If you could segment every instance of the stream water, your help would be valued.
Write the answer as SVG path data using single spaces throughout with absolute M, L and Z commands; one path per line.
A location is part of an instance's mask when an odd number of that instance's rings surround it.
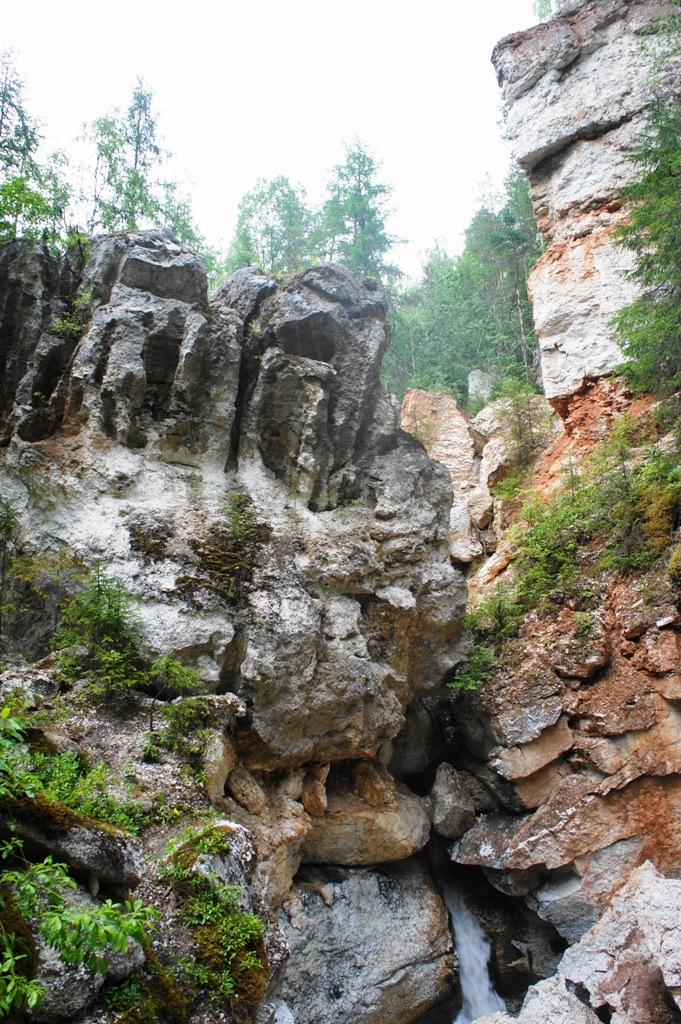
M 443 848 L 431 842 L 428 849 L 432 866 L 451 917 L 459 966 L 459 977 L 462 996 L 462 1008 L 451 1024 L 472 1024 L 477 1018 L 489 1013 L 507 1010 L 504 1002 L 494 989 L 489 974 L 488 966 L 490 953 L 490 943 L 479 922 L 467 906 L 461 893 L 451 879 L 452 864 Z
M 462 897 L 447 885 L 442 891 L 451 916 L 455 937 L 460 973 L 460 982 L 462 994 L 462 1007 L 453 1024 L 470 1024 L 483 1014 L 506 1010 L 504 1002 L 494 989 L 491 982 L 488 969 L 490 950 L 489 940 L 475 917 L 466 905 Z

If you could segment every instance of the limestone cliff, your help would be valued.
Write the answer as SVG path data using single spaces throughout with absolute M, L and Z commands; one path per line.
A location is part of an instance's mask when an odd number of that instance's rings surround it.
M 631 266 L 629 253 L 612 245 L 611 229 L 627 215 L 618 197 L 619 188 L 634 177 L 635 169 L 629 158 L 645 123 L 645 112 L 653 96 L 676 95 L 681 88 L 681 64 L 677 56 L 653 87 L 649 78 L 650 54 L 641 47 L 644 31 L 669 9 L 662 0 L 599 0 L 595 2 L 562 4 L 560 14 L 547 23 L 503 39 L 494 50 L 493 60 L 508 113 L 507 128 L 514 155 L 529 177 L 535 214 L 546 249 L 529 279 L 545 395 L 556 402 L 576 392 L 585 380 L 610 372 L 622 359 L 608 325 L 612 314 L 634 298 L 634 286 L 622 273 Z
M 204 792 L 174 758 L 149 757 L 145 732 L 155 697 L 130 691 L 124 710 L 83 706 L 77 697 L 54 736 L 94 762 L 104 760 L 115 782 L 133 771 L 140 799 L 150 808 L 217 808 L 231 830 L 242 827 L 255 849 L 240 868 L 238 850 L 219 869 L 223 877 L 249 878 L 257 905 L 270 922 L 269 953 L 273 967 L 291 953 L 291 967 L 277 980 L 296 1020 L 389 1021 L 399 1003 L 404 1023 L 415 1019 L 451 992 L 452 946 L 443 905 L 423 864 L 412 863 L 430 835 L 429 803 L 392 777 L 403 769 L 402 734 L 425 701 L 437 701 L 471 645 L 461 626 L 467 590 L 448 553 L 450 475 L 398 426 L 398 408 L 379 383 L 380 361 L 389 339 L 384 292 L 341 267 L 324 266 L 279 280 L 252 270 L 238 271 L 209 303 L 202 263 L 168 235 L 152 233 L 97 238 L 81 271 L 56 262 L 46 249 L 20 242 L 0 248 L 0 328 L 4 392 L 0 484 L 4 504 L 18 517 L 12 552 L 30 566 L 100 562 L 133 598 L 144 659 L 170 654 L 199 670 L 210 719 L 203 750 Z M 27 595 L 16 582 L 15 603 L 3 623 L 4 651 L 31 659 L 47 654 L 58 612 L 53 580 Z M 20 685 L 37 708 L 58 696 L 50 658 L 41 672 L 9 669 L 4 692 Z M 337 993 L 325 1009 L 294 980 L 312 970 L 321 994 L 328 969 Z M 323 969 L 314 946 L 332 916 L 337 930 L 333 962 Z M 371 947 L 376 928 L 389 935 L 378 960 Z M 79 866 L 100 880 L 103 871 L 88 854 Z M 293 881 L 301 863 L 315 865 L 311 879 Z M 157 900 L 154 862 L 144 884 Z M 265 1002 L 258 1021 L 271 1020 L 276 1006 Z M 238 546 L 244 521 L 253 542 Z M 69 1017 L 66 998 L 51 1017 Z M 386 862 L 403 862 L 398 870 L 380 870 Z M 248 516 L 235 528 L 235 508 Z M 74 590 L 67 572 L 58 585 Z M 73 861 L 66 846 L 54 851 Z

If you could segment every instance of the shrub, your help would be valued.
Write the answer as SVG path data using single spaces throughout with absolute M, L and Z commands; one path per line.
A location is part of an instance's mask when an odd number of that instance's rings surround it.
M 25 920 L 31 919 L 48 945 L 54 949 L 66 964 L 82 964 L 91 972 L 104 972 L 107 968 L 106 953 L 110 951 L 127 953 L 131 940 L 147 945 L 149 932 L 153 927 L 158 913 L 138 900 L 129 900 L 121 904 L 108 899 L 93 906 L 72 905 L 68 900 L 68 892 L 77 888 L 65 864 L 53 862 L 52 856 L 33 862 L 27 858 L 21 841 L 10 832 L 10 837 L 0 844 L 0 856 L 6 864 L 0 871 L 0 1015 L 7 1016 L 23 1008 L 36 1009 L 40 1005 L 42 989 L 32 976 L 35 969 L 33 938 Z M 7 809 L 14 802 L 29 803 L 45 796 L 38 774 L 28 770 L 33 764 L 25 743 L 25 717 L 5 706 L 0 713 L 0 796 Z
M 139 636 L 138 627 L 132 609 L 132 600 L 118 581 L 106 574 L 98 563 L 87 578 L 84 589 L 76 594 L 67 605 L 54 641 L 54 646 L 58 649 L 82 645 L 87 647 L 89 652 L 88 674 L 92 681 L 103 685 L 107 696 L 141 685 L 145 680 L 138 648 Z M 61 664 L 62 676 L 73 682 L 73 664 L 64 659 Z
M 482 644 L 476 643 L 470 659 L 465 665 L 458 669 L 454 679 L 448 683 L 448 687 L 456 693 L 467 691 L 475 691 L 492 678 L 493 669 L 497 659 L 490 649 Z

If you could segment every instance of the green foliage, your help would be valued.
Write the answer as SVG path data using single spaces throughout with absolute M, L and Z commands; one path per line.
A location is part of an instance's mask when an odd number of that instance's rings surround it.
M 158 136 L 157 115 L 153 108 L 153 93 L 138 76 L 127 110 L 114 109 L 86 126 L 84 137 L 93 154 L 88 193 L 80 198 L 88 205 L 87 228 L 90 234 L 97 230 L 118 231 L 154 227 L 168 227 L 185 245 L 205 257 L 210 274 L 215 272 L 216 255 L 194 225 L 189 201 L 181 192 L 178 183 L 161 179 L 160 174 L 162 164 L 170 155 L 162 146 Z
M 77 338 L 81 336 L 83 331 L 83 325 L 77 315 L 71 311 L 66 311 L 52 324 L 50 330 L 54 333 L 66 337 L 72 337 Z
M 468 624 L 475 630 L 476 635 L 497 644 L 517 635 L 524 616 L 524 610 L 513 589 L 499 583 L 492 590 L 476 604 L 470 614 Z
M 556 5 L 556 0 L 533 0 L 533 11 L 540 21 L 545 21 L 549 19 L 554 12 Z
M 401 396 L 407 387 L 417 386 L 449 391 L 463 398 L 467 393 L 469 372 L 481 368 L 497 379 L 512 377 L 531 382 L 536 343 L 526 280 L 541 251 L 526 178 L 520 171 L 513 171 L 506 180 L 505 193 L 499 209 L 483 207 L 475 215 L 466 232 L 464 251 L 457 257 L 451 257 L 438 246 L 429 254 L 420 284 L 393 295 L 391 316 L 394 338 L 383 365 L 387 385 Z
M 56 240 L 63 231 L 65 210 L 69 197 L 69 189 L 63 180 L 61 170 L 64 160 L 61 155 L 55 153 L 49 165 L 39 165 L 35 158 L 41 138 L 38 124 L 28 112 L 25 105 L 24 84 L 16 69 L 13 54 L 6 51 L 0 54 L 0 240 L 17 237 L 21 234 L 34 238 L 41 234 L 49 242 Z
M 26 601 L 39 601 L 46 609 L 52 609 L 52 632 L 56 629 L 58 619 L 70 597 L 74 586 L 81 586 L 86 576 L 86 571 L 81 560 L 66 547 L 62 546 L 55 551 L 41 551 L 35 554 L 19 554 L 10 562 L 9 575 L 14 586 L 23 588 Z
M 341 262 L 360 275 L 384 281 L 396 280 L 400 273 L 395 266 L 386 262 L 387 255 L 397 240 L 386 232 L 387 204 L 392 188 L 376 180 L 380 166 L 360 141 L 356 140 L 353 144 L 345 146 L 345 161 L 335 167 L 328 188 L 328 197 L 318 210 L 310 209 L 304 189 L 292 186 L 288 178 L 279 176 L 269 181 L 260 178 L 240 202 L 237 224 L 225 264 L 226 272 L 230 273 L 242 266 L 254 265 L 272 273 L 285 273 L 322 260 Z
M 463 667 L 458 669 L 454 679 L 448 683 L 448 687 L 455 693 L 477 690 L 492 678 L 493 670 L 497 660 L 493 652 L 485 645 L 476 643 L 471 657 Z
M 264 923 L 255 915 L 240 908 L 242 892 L 239 887 L 225 884 L 213 872 L 207 875 L 194 871 L 191 856 L 189 864 L 180 849 L 171 859 L 166 871 L 178 894 L 180 907 L 180 916 L 190 929 L 196 947 L 201 970 L 192 972 L 194 980 L 219 994 L 236 1008 L 243 1004 L 254 1005 L 262 999 L 268 966 L 263 940 L 265 930 Z
M 653 446 L 638 451 L 632 447 L 632 424 L 623 418 L 607 441 L 596 447 L 583 477 L 568 479 L 556 493 L 545 501 L 534 495 L 524 506 L 521 515 L 526 525 L 515 537 L 520 551 L 514 563 L 516 580 L 515 597 L 523 608 L 535 607 L 555 591 L 563 591 L 585 574 L 594 574 L 603 569 L 630 572 L 650 567 L 667 551 L 681 519 L 681 464 L 678 451 L 664 452 Z
M 342 263 L 359 275 L 383 281 L 395 281 L 400 275 L 398 268 L 386 262 L 386 256 L 398 240 L 386 232 L 387 205 L 393 188 L 376 180 L 380 166 L 361 141 L 357 138 L 353 143 L 345 146 L 345 161 L 335 167 L 329 186 L 329 197 L 321 210 L 320 249 L 324 258 Z
M 503 380 L 493 393 L 493 398 L 505 400 L 507 411 L 505 415 L 507 432 L 509 440 L 509 455 L 516 466 L 526 468 L 532 463 L 539 447 L 546 434 L 550 421 L 550 412 L 538 413 L 533 405 L 533 399 L 537 396 L 536 388 L 526 380 L 513 377 Z
M 205 745 L 206 730 L 211 718 L 211 707 L 204 697 L 187 697 L 161 708 L 161 714 L 166 723 L 165 728 L 150 734 L 149 740 L 156 746 L 180 754 L 189 761 L 197 761 L 202 757 Z
M 613 323 L 625 354 L 630 361 L 621 368 L 633 389 L 670 395 L 681 387 L 681 248 L 678 243 L 681 232 L 681 99 L 676 99 L 669 107 L 659 100 L 653 103 L 648 115 L 646 129 L 632 157 L 640 174 L 639 179 L 623 189 L 621 195 L 629 208 L 629 219 L 617 229 L 616 236 L 620 244 L 634 254 L 635 264 L 628 276 L 642 288 L 641 296 L 615 315 Z
M 231 273 L 240 267 L 254 265 L 268 272 L 279 273 L 293 271 L 314 261 L 313 216 L 307 205 L 305 190 L 292 186 L 287 177 L 279 176 L 270 181 L 259 179 L 252 190 L 240 200 L 237 224 L 226 262 L 226 271 Z
M 157 699 L 166 700 L 173 699 L 199 689 L 201 684 L 199 670 L 185 666 L 177 659 L 170 655 L 166 655 L 152 662 L 148 675 L 148 679 L 154 690 L 154 699 L 150 709 L 149 728 L 152 733 L 154 729 L 154 711 Z
M 32 765 L 28 750 L 24 744 L 24 722 L 20 714 L 12 713 L 10 706 L 6 705 L 0 711 L 0 801 L 9 797 L 18 798 L 28 797 L 32 799 L 40 787 L 40 781 L 32 770 Z
M 0 1013 L 5 1017 L 17 1010 L 39 1007 L 43 992 L 32 976 L 35 970 L 32 934 L 26 923 L 33 922 L 47 944 L 54 949 L 66 964 L 82 964 L 91 972 L 105 972 L 107 968 L 106 954 L 110 952 L 128 953 L 131 940 L 147 945 L 149 932 L 153 927 L 158 913 L 138 900 L 129 900 L 121 904 L 108 899 L 93 906 L 70 902 L 68 892 L 77 888 L 65 865 L 54 861 L 51 856 L 32 863 L 25 855 L 22 842 L 10 833 L 10 838 L 0 843 L 0 855 L 6 864 L 0 872 Z M 44 793 L 38 770 L 29 773 L 27 767 L 36 767 L 25 745 L 26 718 L 21 713 L 6 706 L 0 713 L 0 797 L 8 808 L 15 801 L 34 801 Z
M 31 759 L 34 772 L 46 797 L 72 810 L 77 814 L 87 818 L 105 822 L 136 835 L 147 822 L 148 816 L 141 804 L 132 800 L 120 800 L 111 795 L 112 777 L 103 761 L 91 769 L 81 756 L 72 750 L 59 754 L 49 754 L 34 752 Z
M 678 544 L 674 549 L 667 565 L 667 572 L 671 582 L 674 587 L 681 589 L 681 544 Z
M 103 687 L 108 697 L 144 683 L 145 679 L 138 648 L 139 634 L 130 598 L 119 582 L 105 573 L 99 563 L 86 579 L 85 588 L 76 594 L 66 607 L 55 640 L 55 649 L 61 649 L 83 645 L 89 649 L 88 673 L 90 680 Z M 73 671 L 78 669 L 64 656 L 60 664 L 62 676 L 73 681 Z

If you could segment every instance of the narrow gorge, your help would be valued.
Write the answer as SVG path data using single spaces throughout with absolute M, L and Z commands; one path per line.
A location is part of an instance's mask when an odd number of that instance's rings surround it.
M 99 236 L 58 258 L 43 244 L 20 239 L 0 245 L 0 634 L 4 725 L 0 729 L 0 828 L 4 861 L 26 876 L 47 857 L 66 864 L 71 883 L 34 891 L 32 912 L 21 913 L 20 897 L 0 886 L 1 927 L 24 942 L 16 977 L 39 985 L 42 999 L 6 1016 L 46 1024 L 449 1024 L 475 1018 L 479 1024 L 678 1024 L 681 1020 L 681 727 L 679 523 L 669 502 L 652 517 L 638 510 L 651 557 L 631 571 L 603 558 L 594 533 L 568 525 L 575 575 L 519 611 L 514 590 L 526 564 L 522 536 L 533 527 L 509 483 L 526 429 L 533 449 L 520 486 L 540 510 L 591 465 L 608 466 L 609 438 L 628 423 L 625 483 L 653 451 L 673 454 L 673 428 L 659 419 L 652 396 L 634 396 L 614 371 L 622 360 L 609 322 L 636 293 L 611 232 L 628 214 L 619 198 L 652 97 L 644 31 L 669 9 L 661 0 L 567 0 L 551 21 L 500 41 L 493 55 L 515 158 L 527 174 L 544 249 L 530 280 L 543 389 L 520 406 L 498 398 L 471 418 L 449 394 L 410 390 L 401 408 L 380 382 L 381 362 L 390 340 L 387 296 L 379 284 L 332 263 L 281 276 L 241 268 L 209 298 L 204 263 L 164 230 Z M 100 943 L 95 965 L 48 941 L 41 925 L 54 900 L 83 925 L 111 902 L 128 906 L 128 938 Z M 450 918 L 459 893 L 487 935 L 493 988 L 485 1005 L 465 993 Z M 496 662 L 476 688 L 462 685 L 497 601 Z M 681 93 L 681 62 L 676 55 L 655 88 L 662 98 Z M 456 940 L 485 947 L 461 911 Z

